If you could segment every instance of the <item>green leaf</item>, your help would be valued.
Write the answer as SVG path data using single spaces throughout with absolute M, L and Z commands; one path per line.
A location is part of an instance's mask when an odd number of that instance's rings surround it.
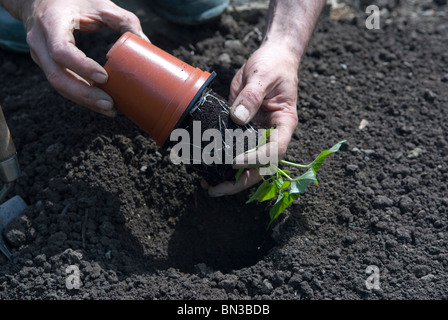
M 283 183 L 281 187 L 281 191 L 282 190 L 286 188 L 290 185 L 290 182 L 288 181 L 283 181 Z
M 268 228 L 269 228 L 273 221 L 298 197 L 298 194 L 291 194 L 287 191 L 285 191 L 280 194 L 275 203 L 271 208 L 269 212 L 270 217 L 270 221 L 267 227 Z
M 267 143 L 270 136 L 271 132 L 274 128 L 270 128 L 268 129 L 263 129 L 261 132 L 261 136 L 259 136 L 257 147 L 256 147 L 257 149 L 261 146 Z
M 240 168 L 242 169 L 239 169 L 235 175 L 235 181 L 238 181 L 239 179 L 239 178 L 244 170 L 244 168 Z
M 264 180 L 262 184 L 261 184 L 250 198 L 250 199 L 246 201 L 246 205 L 248 203 L 250 203 L 261 196 L 262 196 L 271 189 L 273 185 L 272 184 L 269 180 Z
M 290 172 L 271 165 L 276 170 L 271 177 L 263 182 L 256 191 L 246 203 L 250 203 L 256 199 L 261 202 L 266 201 L 278 196 L 274 204 L 269 211 L 270 221 L 267 228 L 269 228 L 273 221 L 302 193 L 308 186 L 312 182 L 318 183 L 316 176 L 316 173 L 323 163 L 326 157 L 330 154 L 338 151 L 345 140 L 339 142 L 329 149 L 321 152 L 315 160 L 308 165 L 300 165 L 285 161 L 283 163 L 299 167 L 307 168 L 307 171 L 298 178 L 293 179 L 289 176 Z M 259 140 L 260 144 L 259 145 L 266 143 L 272 129 L 267 129 L 262 134 Z M 237 173 L 236 178 L 238 179 L 241 173 Z M 283 190 L 288 187 L 290 187 L 288 191 Z M 284 177 L 286 181 L 283 180 Z
M 303 175 L 291 182 L 290 193 L 291 194 L 301 194 L 308 186 L 311 182 L 316 182 L 317 180 L 314 172 L 310 167 Z
M 268 228 L 272 223 L 294 200 L 298 198 L 298 197 L 307 187 L 311 182 L 317 181 L 316 177 L 313 170 L 309 168 L 303 175 L 296 179 L 290 182 L 290 191 L 281 192 L 277 200 L 273 206 L 270 210 L 269 214 L 271 219 L 269 223 Z
M 259 195 L 257 199 L 261 202 L 263 202 L 271 199 L 278 195 L 278 191 L 276 183 L 269 183 L 269 187 L 265 188 Z
M 339 142 L 329 149 L 321 152 L 317 158 L 310 164 L 308 166 L 308 168 L 314 169 L 313 170 L 315 174 L 323 163 L 326 157 L 330 154 L 338 151 L 341 146 L 347 140 L 344 140 Z
M 283 185 L 283 179 L 280 177 L 276 179 L 275 178 L 274 182 L 277 189 L 277 190 L 281 190 Z
M 287 202 L 283 199 L 288 199 L 289 194 L 287 191 L 280 194 L 275 203 L 271 208 L 269 212 L 270 218 L 272 222 L 283 210 L 282 209 L 282 207 Z
M 271 184 L 270 188 L 266 188 L 263 192 L 261 192 L 257 199 L 261 202 L 269 200 L 280 194 L 282 190 L 286 188 L 290 185 L 290 181 L 284 181 L 280 178 L 276 178 Z
M 271 183 L 267 180 L 265 180 L 257 189 L 254 194 L 250 197 L 250 199 L 246 201 L 246 205 L 247 204 L 254 201 L 255 200 L 259 197 L 259 195 L 267 189 L 271 187 Z

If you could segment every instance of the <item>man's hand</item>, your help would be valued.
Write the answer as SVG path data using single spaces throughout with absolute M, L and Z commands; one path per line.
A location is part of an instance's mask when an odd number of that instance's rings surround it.
M 240 125 L 244 125 L 251 121 L 262 124 L 265 128 L 275 127 L 278 134 L 271 137 L 270 142 L 259 151 L 236 156 L 234 169 L 247 168 L 253 167 L 244 171 L 236 183 L 227 181 L 209 189 L 209 195 L 216 196 L 235 194 L 259 182 L 261 178 L 256 168 L 258 155 L 261 151 L 266 154 L 264 149 L 277 148 L 270 151 L 278 153 L 279 158 L 282 158 L 286 151 L 292 135 L 297 125 L 298 119 L 296 106 L 298 81 L 297 73 L 299 62 L 297 57 L 277 46 L 265 44 L 257 50 L 237 73 L 232 81 L 229 102 L 232 106 L 231 115 L 234 122 Z
M 96 83 L 101 84 L 106 83 L 108 76 L 103 67 L 93 60 L 89 58 L 75 46 L 74 31 L 89 32 L 95 31 L 104 26 L 108 27 L 119 33 L 129 31 L 147 39 L 142 30 L 139 19 L 132 13 L 117 6 L 109 0 L 42 0 L 26 1 L 20 0 L 15 3 L 11 2 L 12 12 L 24 23 L 27 34 L 27 40 L 33 60 L 41 67 L 51 85 L 63 96 L 94 111 L 113 117 L 116 113 L 112 98 L 102 90 L 91 84 Z M 4 0 L 7 8 L 8 0 Z M 20 2 L 20 7 L 16 4 Z
M 262 44 L 237 73 L 232 82 L 229 99 L 232 106 L 231 115 L 234 122 L 242 126 L 252 120 L 261 124 L 266 128 L 276 127 L 277 134 L 270 138 L 269 143 L 254 152 L 237 156 L 234 163 L 244 163 L 233 165 L 234 169 L 248 168 L 240 176 L 237 182 L 227 181 L 210 188 L 203 181 L 202 186 L 206 188 L 211 196 L 218 196 L 234 194 L 252 186 L 261 180 L 258 169 L 247 163 L 257 163 L 258 154 L 267 154 L 264 149 L 273 150 L 277 153 L 279 160 L 285 154 L 292 135 L 298 123 L 297 108 L 298 71 L 301 58 L 306 48 L 320 13 L 326 0 L 271 0 L 267 28 Z

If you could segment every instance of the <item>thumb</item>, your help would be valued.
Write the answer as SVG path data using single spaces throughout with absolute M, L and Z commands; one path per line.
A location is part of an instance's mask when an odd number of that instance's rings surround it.
M 111 3 L 111 8 L 108 10 L 104 10 L 101 18 L 103 23 L 108 27 L 117 32 L 123 34 L 126 32 L 131 32 L 149 42 L 150 41 L 143 31 L 141 26 L 140 19 L 133 13 L 124 9 L 113 3 Z
M 231 115 L 232 119 L 236 124 L 240 125 L 244 125 L 248 123 L 258 111 L 264 99 L 265 92 L 261 86 L 253 82 L 249 82 L 241 91 L 236 98 L 233 104 L 231 111 Z

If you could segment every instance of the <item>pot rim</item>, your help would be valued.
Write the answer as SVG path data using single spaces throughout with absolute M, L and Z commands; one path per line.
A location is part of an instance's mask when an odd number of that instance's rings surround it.
M 110 55 L 115 51 L 122 46 L 123 46 L 124 42 L 128 40 L 134 34 L 128 31 L 119 37 L 119 38 L 112 46 L 107 53 L 106 56 L 107 61 L 106 62 L 110 59 Z
M 212 71 L 205 82 L 203 83 L 201 87 L 195 95 L 178 120 L 163 144 L 162 143 L 161 149 L 164 150 L 168 147 L 170 141 L 169 138 L 171 132 L 178 128 L 181 125 L 185 118 L 190 112 L 193 107 L 197 102 L 199 99 L 203 94 L 206 88 L 208 88 L 217 75 L 216 71 Z

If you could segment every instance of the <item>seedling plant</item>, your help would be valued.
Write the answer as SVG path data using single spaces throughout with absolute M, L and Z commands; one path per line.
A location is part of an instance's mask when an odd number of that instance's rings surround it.
M 282 164 L 295 167 L 303 168 L 306 171 L 298 177 L 291 177 L 291 171 L 282 169 L 279 167 L 270 163 L 269 165 L 273 174 L 269 175 L 261 175 L 263 181 L 245 204 L 251 203 L 256 200 L 262 202 L 268 201 L 277 197 L 269 212 L 270 220 L 267 229 L 293 201 L 297 199 L 299 195 L 303 193 L 310 183 L 314 183 L 318 184 L 316 174 L 327 156 L 338 151 L 345 140 L 339 142 L 327 150 L 322 151 L 311 163 L 305 165 L 283 160 L 278 161 Z M 262 145 L 267 142 L 272 129 L 265 129 L 256 148 L 245 152 L 255 151 Z M 235 176 L 237 181 L 244 169 L 240 169 Z

